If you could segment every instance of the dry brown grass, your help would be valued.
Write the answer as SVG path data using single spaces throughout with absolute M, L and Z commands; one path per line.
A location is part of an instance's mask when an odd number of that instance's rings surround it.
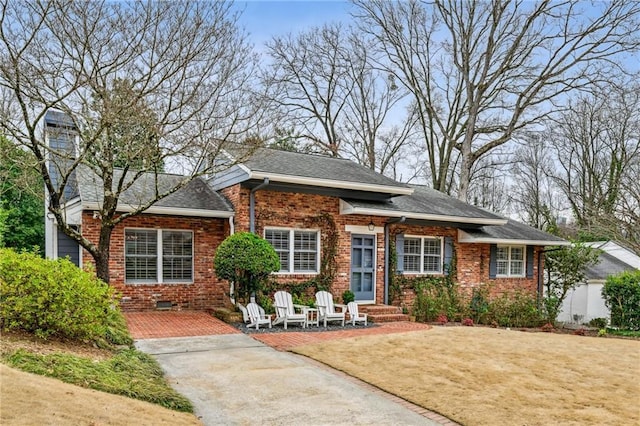
M 294 351 L 325 363 L 423 407 L 430 409 L 466 425 L 640 425 L 640 341 L 540 333 L 533 333 L 473 327 L 437 327 L 432 330 L 380 336 L 367 336 L 298 347 Z

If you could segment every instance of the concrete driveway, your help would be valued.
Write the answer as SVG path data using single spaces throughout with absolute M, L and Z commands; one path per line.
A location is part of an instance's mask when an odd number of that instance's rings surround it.
M 176 390 L 191 400 L 195 408 L 195 413 L 205 425 L 342 425 L 442 425 L 421 415 L 328 369 L 322 368 L 295 354 L 277 351 L 243 334 L 213 336 L 148 339 L 136 341 L 136 348 L 154 356 L 163 368 L 170 383 Z

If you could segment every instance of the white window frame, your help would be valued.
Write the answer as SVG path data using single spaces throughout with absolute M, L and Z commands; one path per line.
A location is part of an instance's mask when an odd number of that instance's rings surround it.
M 321 250 L 320 243 L 321 241 L 319 229 L 288 228 L 286 227 L 265 227 L 263 233 L 263 238 L 268 241 L 266 237 L 267 231 L 284 231 L 288 232 L 289 252 L 289 270 L 281 270 L 274 273 L 278 275 L 317 275 L 320 270 Z M 294 269 L 295 263 L 295 232 L 301 232 L 316 233 L 316 260 L 315 271 L 297 271 Z
M 497 245 L 496 254 L 496 278 L 522 278 L 526 276 L 527 266 L 527 247 L 523 245 Z M 512 249 L 522 249 L 522 260 L 512 260 Z M 512 270 L 514 262 L 522 262 L 522 271 L 520 274 L 516 274 L 512 273 Z M 498 274 L 498 262 L 506 262 L 507 266 L 507 274 Z M 508 249 L 507 256 L 507 260 L 498 260 L 498 249 Z
M 404 267 L 403 274 L 412 275 L 443 275 L 444 255 L 444 238 L 442 237 L 422 235 L 404 235 L 404 242 L 408 239 L 420 239 L 420 255 L 419 253 L 420 263 L 419 261 L 420 271 L 407 271 L 406 266 L 406 257 L 407 255 L 404 251 L 404 247 L 403 245 Z M 438 240 L 440 244 L 439 267 L 439 271 L 424 271 L 425 245 L 425 240 Z M 416 256 L 416 254 L 410 254 L 410 256 Z
M 124 230 L 124 242 L 123 246 L 125 262 L 124 267 L 124 280 L 125 284 L 191 284 L 194 282 L 195 270 L 195 254 L 194 249 L 195 243 L 194 239 L 195 235 L 192 230 L 182 229 L 167 229 L 145 228 L 135 228 L 131 227 Z M 156 273 L 157 279 L 153 280 L 129 280 L 125 277 L 127 276 L 126 263 L 127 256 L 126 249 L 126 243 L 127 231 L 145 231 L 150 232 L 154 231 L 157 233 L 156 242 L 157 247 L 156 251 Z M 163 232 L 176 232 L 191 233 L 191 280 L 173 280 L 165 281 L 163 275 L 163 262 L 164 258 L 163 253 Z

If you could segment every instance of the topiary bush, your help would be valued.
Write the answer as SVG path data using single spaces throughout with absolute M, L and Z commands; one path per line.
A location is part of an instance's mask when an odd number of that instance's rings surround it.
M 91 273 L 83 271 L 66 259 L 51 260 L 42 258 L 35 254 L 26 252 L 18 253 L 10 249 L 0 249 L 0 325 L 3 330 L 21 330 L 33 333 L 42 338 L 53 336 L 82 340 L 120 344 L 130 344 L 131 340 L 122 315 L 114 304 L 114 290 Z
M 610 276 L 606 280 L 602 290 L 602 295 L 605 301 L 605 305 L 611 310 L 611 323 L 613 326 L 631 330 L 640 330 L 640 270 L 628 271 Z
M 234 296 L 246 304 L 252 293 L 260 291 L 263 283 L 270 273 L 280 270 L 280 261 L 278 256 L 271 244 L 253 233 L 245 232 L 239 232 L 228 237 L 221 243 L 216 252 L 214 262 L 214 267 L 218 277 L 234 283 Z

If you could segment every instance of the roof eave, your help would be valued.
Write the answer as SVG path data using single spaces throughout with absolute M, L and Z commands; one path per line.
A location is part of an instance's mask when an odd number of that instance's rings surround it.
M 446 215 L 426 214 L 420 213 L 369 208 L 355 207 L 341 199 L 340 201 L 340 214 L 346 215 L 355 214 L 377 216 L 393 217 L 397 218 L 404 217 L 408 219 L 431 221 L 444 222 L 461 223 L 479 225 L 503 225 L 507 223 L 508 219 L 498 219 L 452 216 Z
M 500 244 L 523 245 L 548 246 L 568 246 L 572 243 L 564 240 L 560 241 L 545 240 L 515 239 L 504 238 L 484 237 L 473 237 L 467 233 L 461 230 L 458 230 L 458 241 L 461 243 L 477 243 Z
M 266 178 L 273 182 L 279 182 L 293 184 L 306 185 L 322 187 L 346 189 L 369 192 L 383 193 L 393 195 L 410 195 L 414 193 L 414 188 L 382 185 L 326 179 L 311 178 L 307 177 L 287 175 L 256 171 L 250 171 L 249 175 L 249 179 L 256 179 L 260 180 Z
M 170 215 L 215 218 L 229 218 L 234 216 L 236 212 L 228 211 L 202 209 L 193 209 L 176 207 L 152 206 L 140 213 L 145 214 Z M 116 210 L 119 212 L 130 212 L 139 208 L 130 204 L 118 203 Z M 83 210 L 99 210 L 101 206 L 97 203 L 85 203 L 83 206 Z

